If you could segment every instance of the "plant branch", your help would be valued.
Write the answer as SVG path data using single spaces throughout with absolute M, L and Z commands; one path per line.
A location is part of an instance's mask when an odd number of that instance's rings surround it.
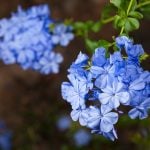
M 132 5 L 133 4 L 133 0 L 130 0 L 130 1 L 127 11 L 127 17 L 129 13 Z
M 115 16 L 112 16 L 112 17 L 102 20 L 102 23 L 105 24 L 112 22 L 115 18 Z
M 138 9 L 144 6 L 149 5 L 150 5 L 150 1 L 144 1 L 146 2 L 139 3 L 136 7 L 136 9 Z

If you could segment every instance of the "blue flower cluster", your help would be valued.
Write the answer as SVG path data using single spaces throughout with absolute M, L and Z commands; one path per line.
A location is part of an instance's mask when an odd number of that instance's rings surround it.
M 140 66 L 139 58 L 144 52 L 142 46 L 137 44 L 135 46 L 132 41 L 125 36 L 121 36 L 116 38 L 116 46 L 118 47 L 118 51 L 116 51 L 107 58 L 105 48 L 100 47 L 96 49 L 91 59 L 85 54 L 80 53 L 75 62 L 71 66 L 68 71 L 69 73 L 68 78 L 70 82 L 62 82 L 62 93 L 63 99 L 70 103 L 72 107 L 71 117 L 75 121 L 79 120 L 79 122 L 82 126 L 86 126 L 92 130 L 90 132 L 100 134 L 109 139 L 113 140 L 117 139 L 117 134 L 114 125 L 118 122 L 119 114 L 123 113 L 119 108 L 120 104 L 121 105 L 127 106 L 132 109 L 128 112 L 129 117 L 133 119 L 137 118 L 142 119 L 148 117 L 148 111 L 150 108 L 150 72 L 143 70 Z M 122 52 L 124 50 L 126 51 L 127 57 L 122 57 Z
M 18 7 L 18 11 L 16 13 L 12 13 L 11 18 L 8 19 L 6 18 L 0 20 L 0 59 L 6 64 L 13 64 L 15 63 L 20 64 L 23 69 L 31 69 L 36 70 L 44 74 L 54 73 L 58 73 L 59 69 L 59 65 L 63 60 L 62 55 L 53 51 L 53 50 L 58 44 L 62 46 L 67 46 L 74 37 L 71 28 L 63 24 L 59 24 L 55 26 L 54 31 L 50 31 L 49 27 L 54 21 L 50 17 L 50 13 L 49 9 L 47 5 L 40 5 L 38 6 L 34 6 L 28 9 L 29 10 L 24 10 L 20 7 Z

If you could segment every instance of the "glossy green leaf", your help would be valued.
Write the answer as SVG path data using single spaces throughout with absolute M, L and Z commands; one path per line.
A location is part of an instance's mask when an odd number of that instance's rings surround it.
M 109 42 L 105 40 L 94 41 L 89 39 L 86 39 L 85 43 L 86 41 L 86 45 L 89 51 L 93 53 L 94 52 L 96 48 L 100 47 L 104 47 L 107 51 L 109 47 L 113 45 Z
M 142 13 L 141 13 L 137 11 L 133 11 L 129 13 L 129 16 L 134 17 L 132 18 L 142 19 L 143 17 Z
M 94 23 L 92 27 L 91 26 L 91 30 L 94 32 L 97 32 L 101 29 L 102 25 L 102 24 L 99 20 L 99 22 Z
M 139 28 L 139 21 L 138 20 L 134 18 L 129 17 L 126 19 L 125 26 L 125 31 L 127 32 L 135 30 Z
M 110 0 L 110 4 L 111 3 L 118 8 L 122 7 L 121 6 L 122 0 Z
M 99 40 L 98 43 L 98 47 L 103 47 L 107 49 L 110 47 L 111 43 L 105 40 Z
M 94 52 L 95 48 L 99 47 L 98 46 L 98 42 L 93 41 L 89 39 L 87 39 L 85 40 L 86 44 L 87 47 L 90 52 Z

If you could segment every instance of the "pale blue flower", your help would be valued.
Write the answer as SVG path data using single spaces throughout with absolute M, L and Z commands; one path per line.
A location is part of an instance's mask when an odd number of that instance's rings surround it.
M 145 98 L 141 96 L 137 96 L 134 98 L 133 99 L 130 105 L 133 107 L 134 107 L 134 108 L 130 110 L 128 114 L 129 114 L 130 118 L 134 119 L 138 117 L 140 119 L 144 119 L 148 117 L 148 111 L 150 108 L 150 98 Z
M 125 47 L 127 50 L 128 47 L 132 46 L 133 43 L 134 42 L 127 37 L 125 36 L 121 36 L 119 37 L 118 37 L 115 39 L 117 47 L 121 49 Z
M 102 135 L 106 138 L 111 140 L 114 141 L 116 139 L 118 139 L 118 137 L 115 129 L 114 128 L 109 132 L 102 132 L 98 129 L 91 130 L 93 131 L 90 133 L 94 133 Z
M 118 52 L 114 52 L 114 53 L 110 55 L 110 64 L 115 64 L 117 62 L 122 62 L 123 60 L 122 56 L 120 51 L 116 51 Z
M 136 92 L 144 89 L 146 84 L 145 83 L 143 79 L 141 78 L 139 78 L 137 79 L 132 82 L 130 82 L 130 84 L 128 88 L 129 92 L 132 97 L 137 94 L 136 93 Z
M 44 74 L 54 73 L 58 73 L 59 71 L 59 65 L 63 60 L 63 56 L 62 58 L 61 54 L 53 52 L 47 52 L 49 51 L 45 52 L 44 56 L 40 58 L 39 62 L 40 68 L 40 72 Z
M 63 131 L 71 127 L 71 120 L 69 116 L 64 116 L 66 115 L 62 116 L 57 120 L 57 126 L 59 129 L 59 130 Z
M 88 114 L 89 114 L 88 120 L 87 122 L 87 126 L 90 128 L 96 130 L 94 129 L 98 129 L 100 131 L 98 132 L 103 132 L 107 133 L 111 131 L 113 128 L 115 123 L 116 124 L 118 120 L 118 114 L 114 112 L 110 112 L 111 110 L 111 108 L 106 106 L 101 106 L 101 109 L 93 106 L 90 106 Z
M 144 49 L 143 51 L 142 45 L 138 44 L 137 44 L 135 45 L 134 45 L 126 49 L 126 52 L 129 58 L 130 57 L 134 59 L 137 58 L 140 58 L 138 57 L 144 54 Z
M 74 139 L 76 146 L 80 147 L 88 145 L 88 144 L 91 140 L 91 135 L 85 130 L 81 129 L 77 131 L 74 135 Z
M 106 63 L 106 58 L 105 54 L 106 56 L 106 52 L 105 48 L 101 47 L 96 49 L 95 48 L 95 52 L 92 57 L 92 66 L 96 66 L 101 67 Z
M 116 51 L 107 58 L 105 55 L 105 48 L 97 48 L 90 61 L 87 55 L 80 53 L 77 58 L 68 71 L 75 78 L 69 78 L 70 82 L 66 82 L 62 84 L 62 94 L 64 99 L 71 103 L 73 109 L 71 113 L 71 116 L 74 121 L 80 120 L 79 121 L 81 125 L 86 126 L 90 128 L 92 133 L 100 134 L 109 139 L 113 141 L 118 138 L 116 131 L 114 127 L 118 120 L 118 113 L 121 114 L 124 112 L 120 109 L 118 111 L 118 108 L 121 104 L 125 106 L 130 106 L 134 109 L 129 110 L 129 115 L 132 119 L 137 118 L 143 119 L 148 117 L 148 112 L 150 108 L 150 75 L 149 71 L 145 71 L 140 67 L 139 60 L 139 56 L 143 54 L 143 50 L 141 45 L 133 45 L 133 42 L 125 36 L 116 38 L 116 43 L 120 51 Z M 128 56 L 126 58 L 122 57 L 122 50 L 125 50 Z M 88 106 L 92 104 L 94 106 Z M 113 110 L 118 112 L 112 112 Z
M 74 39 L 74 34 L 72 32 L 72 28 L 69 26 L 67 26 L 63 24 L 59 24 L 55 26 L 55 29 L 54 27 L 52 34 L 53 32 L 52 38 L 52 42 L 57 45 L 58 44 L 60 44 L 62 46 L 67 46 L 70 42 L 70 41 Z
M 99 100 L 101 103 L 107 105 L 105 104 L 109 105 L 112 108 L 118 108 L 120 105 L 120 103 L 124 105 L 125 105 L 129 104 L 130 99 L 130 95 L 127 91 L 126 92 L 124 88 L 125 88 L 124 84 L 121 84 L 123 83 L 116 81 L 118 80 L 113 80 L 110 84 L 106 84 L 108 85 L 104 88 L 100 90 L 102 90 L 102 93 L 99 94 Z
M 72 105 L 72 109 L 77 109 L 81 107 L 81 108 L 85 108 L 85 96 L 88 92 L 88 88 L 87 87 L 84 83 L 85 82 L 80 82 L 73 74 L 69 74 L 71 75 L 68 75 L 68 77 L 71 83 L 67 82 L 63 82 L 62 87 L 62 95 L 64 99 Z
M 112 81 L 114 78 L 115 68 L 114 66 L 109 64 L 110 63 L 108 63 L 103 66 L 105 67 L 102 67 L 92 66 L 90 70 L 93 75 L 94 73 L 94 75 L 96 78 L 95 82 L 95 86 L 100 89 L 103 88 L 105 88 L 107 84 L 109 84 L 111 79 Z
M 12 64 L 16 63 L 20 65 L 23 69 L 31 69 L 36 70 L 43 74 L 56 73 L 60 72 L 59 71 L 59 66 L 63 59 L 61 55 L 62 54 L 57 54 L 53 51 L 56 46 L 57 46 L 55 42 L 53 42 L 52 38 L 57 35 L 57 37 L 61 40 L 59 41 L 61 45 L 66 46 L 70 41 L 73 37 L 73 33 L 71 31 L 71 27 L 66 26 L 62 24 L 55 28 L 59 28 L 60 29 L 55 29 L 54 33 L 50 32 L 49 26 L 53 23 L 54 23 L 54 21 L 50 16 L 50 11 L 48 7 L 48 5 L 40 5 L 38 6 L 33 6 L 27 10 L 23 10 L 19 5 L 18 10 L 18 11 L 14 13 L 12 13 L 11 17 L 7 19 L 1 19 L 0 22 L 0 59 L 6 64 Z
M 76 110 L 72 110 L 71 115 L 73 121 L 75 121 L 79 120 L 80 125 L 85 126 L 87 125 L 88 113 L 88 109 L 80 109 L 80 108 Z
M 81 74 L 79 73 L 84 71 L 84 66 L 85 68 L 88 64 L 88 60 L 89 58 L 85 53 L 84 55 L 81 51 L 79 54 L 79 56 L 78 54 L 76 61 L 75 59 L 75 63 L 74 61 L 68 70 L 69 73 L 79 74 Z

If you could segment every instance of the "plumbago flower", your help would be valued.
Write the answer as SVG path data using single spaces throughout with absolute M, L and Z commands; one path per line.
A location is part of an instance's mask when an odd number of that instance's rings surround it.
M 116 38 L 116 44 L 119 50 L 110 55 L 107 59 L 106 52 L 105 48 L 101 47 L 96 49 L 90 61 L 89 57 L 85 54 L 79 53 L 78 57 L 68 70 L 69 73 L 68 78 L 70 82 L 62 82 L 62 93 L 63 99 L 70 103 L 72 107 L 71 117 L 75 121 L 79 120 L 79 122 L 82 126 L 86 126 L 91 129 L 91 132 L 102 135 L 107 138 L 113 140 L 117 139 L 117 134 L 114 126 L 117 122 L 119 118 L 120 110 L 120 105 L 129 106 L 131 109 L 128 114 L 131 119 L 140 118 L 138 119 L 143 119 L 148 117 L 148 112 L 150 108 L 150 71 L 144 71 L 140 66 L 139 58 L 144 52 L 142 46 L 137 44 L 135 46 L 130 39 L 125 36 L 121 36 Z M 123 58 L 121 53 L 124 48 L 127 54 L 127 58 Z
M 67 46 L 68 45 L 70 41 L 74 39 L 74 35 L 71 33 L 72 29 L 72 27 L 71 26 L 67 26 L 63 24 L 60 24 L 56 25 L 53 31 L 52 42 L 55 44 L 60 44 L 62 46 Z
M 6 64 L 12 64 L 16 63 L 20 65 L 24 69 L 31 69 L 36 70 L 43 74 L 58 73 L 59 69 L 59 65 L 63 60 L 62 55 L 53 51 L 57 45 L 63 46 L 67 46 L 74 37 L 71 31 L 72 31 L 71 27 L 67 26 L 63 24 L 59 24 L 54 27 L 53 31 L 50 31 L 49 26 L 54 23 L 54 20 L 50 17 L 50 13 L 49 9 L 47 5 L 40 5 L 38 6 L 34 6 L 24 11 L 21 7 L 18 7 L 18 11 L 16 13 L 12 13 L 11 17 L 8 19 L 5 18 L 0 20 L 0 59 Z

